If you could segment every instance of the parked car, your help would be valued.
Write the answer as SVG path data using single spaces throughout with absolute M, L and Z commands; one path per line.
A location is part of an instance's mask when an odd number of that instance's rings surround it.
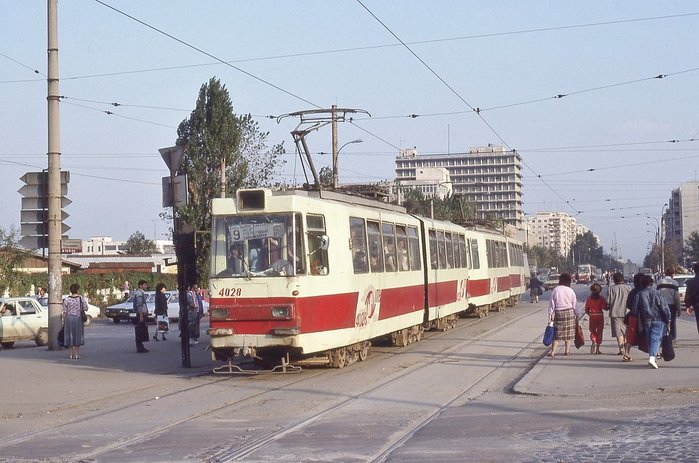
M 547 279 L 544 283 L 544 289 L 547 290 L 551 290 L 557 286 L 558 284 L 560 275 L 558 274 L 549 274 L 548 278 Z
M 48 326 L 48 311 L 42 307 L 40 303 L 35 299 L 30 297 L 13 297 L 11 298 L 0 299 L 0 302 L 7 304 L 13 314 L 0 317 L 0 345 L 4 348 L 11 348 L 16 341 L 27 340 L 33 340 L 39 347 L 47 344 L 49 339 Z
M 112 319 L 114 323 L 119 323 L 123 320 L 130 320 L 135 323 L 136 317 L 136 313 L 133 307 L 133 295 L 125 301 L 108 307 L 105 311 L 105 316 Z M 168 307 L 168 318 L 175 322 L 179 320 L 179 295 L 177 291 L 166 291 L 165 295 L 167 299 Z M 155 318 L 154 309 L 155 311 L 155 291 L 146 291 L 146 302 L 149 313 L 148 320 L 152 322 Z M 208 302 L 204 301 L 204 311 L 208 312 Z
M 695 274 L 677 274 L 673 276 L 673 279 L 677 281 L 679 294 L 681 305 L 683 305 L 686 291 L 686 285 L 687 281 L 695 277 Z
M 85 310 L 87 315 L 87 321 L 83 323 L 85 327 L 91 324 L 93 318 L 98 318 L 101 313 L 100 307 L 90 304 L 86 298 L 87 306 Z M 48 298 L 41 298 L 37 300 L 46 311 L 48 308 Z M 64 300 L 68 295 L 63 295 Z

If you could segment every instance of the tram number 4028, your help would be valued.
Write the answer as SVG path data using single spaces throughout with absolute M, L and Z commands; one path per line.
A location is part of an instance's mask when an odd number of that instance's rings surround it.
M 241 296 L 242 292 L 242 288 L 223 288 L 219 291 L 218 296 L 223 297 L 237 297 Z

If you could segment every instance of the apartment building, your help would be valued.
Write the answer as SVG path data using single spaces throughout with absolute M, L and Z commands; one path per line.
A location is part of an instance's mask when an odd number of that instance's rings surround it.
M 476 219 L 499 218 L 518 229 L 523 227 L 521 157 L 514 151 L 508 150 L 503 146 L 489 146 L 473 147 L 465 153 L 418 155 L 417 148 L 401 150 L 395 161 L 396 182 L 400 188 L 411 187 L 421 184 L 430 185 L 434 192 L 433 196 L 444 196 L 448 185 L 455 195 L 463 195 L 476 206 Z M 448 180 L 440 180 L 443 176 L 436 174 L 429 180 L 419 181 L 421 173 L 431 177 L 433 172 L 426 172 L 431 168 L 444 168 L 448 173 Z
M 665 229 L 664 238 L 666 244 L 677 244 L 681 246 L 685 245 L 687 239 L 691 233 L 699 231 L 699 182 L 687 182 L 682 184 L 677 188 L 672 190 L 670 199 L 668 202 L 668 207 L 662 218 Z

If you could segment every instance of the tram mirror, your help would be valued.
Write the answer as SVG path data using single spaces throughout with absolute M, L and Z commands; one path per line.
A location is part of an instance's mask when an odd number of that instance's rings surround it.
M 320 250 L 321 248 L 324 252 L 325 251 L 328 249 L 329 245 L 329 239 L 328 235 L 321 235 L 320 238 Z

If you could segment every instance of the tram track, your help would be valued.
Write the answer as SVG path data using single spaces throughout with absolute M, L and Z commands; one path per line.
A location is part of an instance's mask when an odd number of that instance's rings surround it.
M 54 461 L 94 460 L 111 452 L 127 449 L 142 442 L 150 441 L 184 424 L 204 419 L 208 416 L 232 410 L 274 394 L 302 386 L 306 383 L 313 384 L 318 377 L 323 376 L 329 378 L 353 373 L 350 368 L 340 369 L 306 369 L 301 376 L 294 375 L 281 378 L 282 382 L 244 395 L 222 405 L 191 413 L 162 425 L 99 445 L 91 450 L 73 453 Z M 206 459 L 213 462 L 227 462 L 243 459 L 266 447 L 279 439 L 355 402 L 402 380 L 408 375 L 415 373 L 435 362 L 444 361 L 453 352 L 479 341 L 483 337 L 494 334 L 523 318 L 515 317 L 510 320 L 473 338 L 448 346 L 435 353 L 436 357 L 431 362 L 418 362 L 406 367 L 388 379 L 314 413 L 277 428 L 273 431 L 235 448 L 217 452 L 212 457 L 210 452 Z M 49 428 L 35 431 L 13 438 L 0 440 L 0 449 L 24 443 L 38 441 L 57 434 L 70 434 L 86 426 L 94 426 L 110 416 L 114 418 L 152 403 L 151 398 L 94 412 Z M 180 389 L 160 396 L 159 400 L 178 401 L 193 394 L 207 394 L 207 390 L 238 378 L 245 378 L 254 383 L 265 381 L 264 376 L 248 377 L 226 377 L 212 376 L 203 383 Z M 415 343 L 404 347 L 396 347 L 377 352 L 373 351 L 363 365 L 385 360 L 390 356 L 406 353 L 421 343 Z M 454 329 L 441 332 L 429 332 L 423 341 L 437 340 L 441 337 L 479 325 L 486 319 L 478 318 L 462 323 Z M 203 448 L 200 453 L 207 452 Z
M 225 463 L 242 460 L 252 455 L 256 452 L 272 445 L 286 436 L 312 424 L 324 417 L 367 397 L 372 394 L 390 386 L 423 369 L 428 367 L 435 362 L 444 361 L 454 352 L 480 341 L 481 338 L 495 334 L 524 319 L 538 314 L 536 311 L 522 317 L 516 317 L 511 320 L 483 333 L 479 336 L 450 346 L 441 350 L 433 361 L 416 363 L 390 378 L 357 394 L 348 397 L 309 416 L 303 417 L 234 449 L 219 452 L 208 460 L 213 463 Z M 384 461 L 394 450 L 398 448 L 416 432 L 436 418 L 444 410 L 478 385 L 482 383 L 502 366 L 510 362 L 532 346 L 535 341 L 533 340 L 506 360 L 495 366 L 474 381 L 416 426 L 407 431 L 404 435 L 375 457 L 371 461 Z M 482 319 L 477 319 L 472 323 L 456 328 L 458 330 L 478 324 Z M 396 349 L 396 353 L 405 351 L 411 348 L 414 344 Z M 436 336 L 445 335 L 456 330 L 450 330 L 445 332 L 435 333 Z

